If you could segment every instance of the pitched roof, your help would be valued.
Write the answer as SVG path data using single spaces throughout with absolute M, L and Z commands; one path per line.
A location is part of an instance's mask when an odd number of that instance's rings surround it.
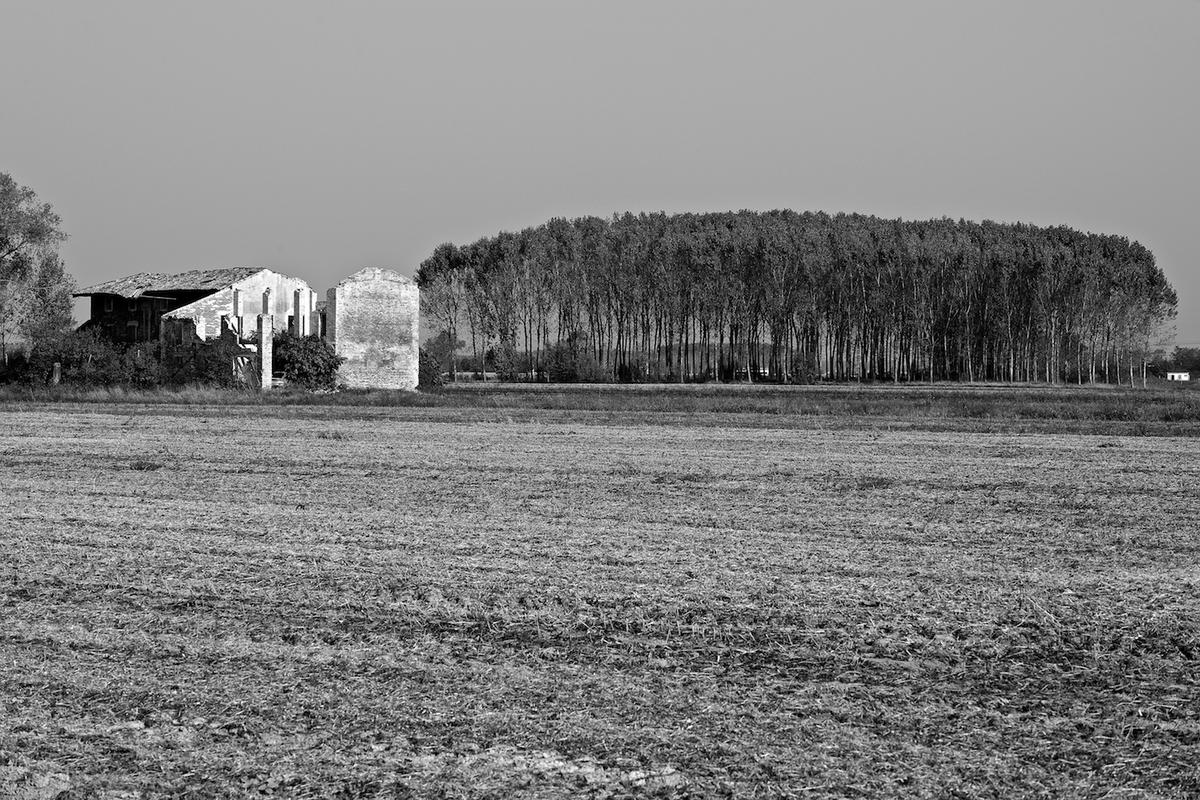
M 367 267 L 341 280 L 338 285 L 354 282 L 364 281 L 385 280 L 404 283 L 415 283 L 413 279 L 396 272 L 390 269 L 373 267 Z
M 193 270 L 177 274 L 157 273 L 140 273 L 86 287 L 75 292 L 73 296 L 86 296 L 98 294 L 111 294 L 129 298 L 157 292 L 184 291 L 217 291 L 265 269 L 264 267 L 233 267 L 229 268 Z

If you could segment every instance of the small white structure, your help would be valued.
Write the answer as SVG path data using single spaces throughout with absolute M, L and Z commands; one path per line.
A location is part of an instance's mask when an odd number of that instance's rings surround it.
M 1191 381 L 1190 372 L 1183 371 L 1167 372 L 1167 381 Z

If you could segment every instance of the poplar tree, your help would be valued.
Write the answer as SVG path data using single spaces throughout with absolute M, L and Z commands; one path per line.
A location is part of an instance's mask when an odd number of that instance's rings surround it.
M 517 350 L 530 375 L 538 374 L 548 348 L 570 341 L 572 353 L 583 348 L 610 380 L 728 380 L 798 382 L 813 380 L 901 380 L 1144 382 L 1146 361 L 1163 325 L 1175 315 L 1177 297 L 1148 249 L 1121 236 L 1085 233 L 1069 228 L 944 219 L 916 221 L 889 220 L 863 215 L 784 211 L 699 214 L 626 213 L 609 218 L 552 219 L 542 226 L 482 239 L 462 247 L 441 245 L 417 271 L 432 317 L 451 333 L 466 323 L 475 353 Z

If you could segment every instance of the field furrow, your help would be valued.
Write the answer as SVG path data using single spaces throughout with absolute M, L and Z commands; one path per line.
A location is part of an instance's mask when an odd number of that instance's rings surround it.
M 545 410 L 532 419 L 380 409 L 260 407 L 250 414 L 220 408 L 132 406 L 115 414 L 45 406 L 0 411 L 0 770 L 16 781 L 54 774 L 80 796 L 355 795 L 568 796 L 779 794 L 890 796 L 1194 796 L 1200 793 L 1200 540 L 1190 519 L 1200 500 L 1200 442 L 1192 438 L 980 433 L 721 424 L 630 422 Z

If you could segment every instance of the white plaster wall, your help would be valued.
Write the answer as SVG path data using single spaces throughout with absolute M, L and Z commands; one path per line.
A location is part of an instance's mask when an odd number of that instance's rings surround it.
M 418 382 L 419 364 L 419 290 L 413 280 L 391 270 L 367 268 L 347 278 L 329 291 L 326 312 L 327 336 L 338 354 L 346 359 L 340 370 L 340 381 L 349 387 L 415 390 Z
M 289 314 L 301 319 L 301 334 L 316 332 L 313 322 L 315 316 L 316 294 L 304 280 L 265 269 L 198 301 L 164 314 L 164 318 L 194 319 L 197 324 L 197 330 L 210 337 L 219 335 L 221 315 L 229 315 L 231 323 L 238 327 L 238 317 L 241 317 L 239 329 L 246 337 L 256 329 L 257 317 L 263 310 L 263 291 L 271 289 L 269 313 L 274 315 L 274 330 L 287 330 Z M 295 303 L 295 293 L 299 289 L 300 295 L 298 312 Z M 239 307 L 234 307 L 235 289 Z

